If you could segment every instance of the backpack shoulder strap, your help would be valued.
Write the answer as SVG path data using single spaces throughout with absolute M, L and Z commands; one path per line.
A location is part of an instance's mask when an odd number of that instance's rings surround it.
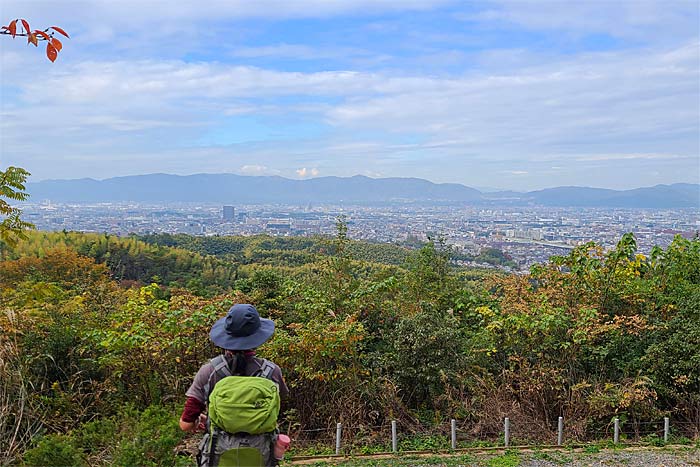
M 210 360 L 209 364 L 210 363 L 213 369 L 204 388 L 207 400 L 206 403 L 208 404 L 209 397 L 213 389 L 214 384 L 212 384 L 214 376 L 218 376 L 217 381 L 222 379 L 228 376 L 232 376 L 228 361 L 224 355 L 220 355 Z
M 217 357 L 213 358 L 210 362 L 214 370 L 214 373 L 221 377 L 221 378 L 233 375 L 230 369 L 228 360 L 226 359 L 225 355 L 218 355 Z
M 259 369 L 252 375 L 255 376 L 261 377 L 272 380 L 272 376 L 275 366 L 272 362 L 266 359 L 262 359 L 262 363 L 260 365 Z

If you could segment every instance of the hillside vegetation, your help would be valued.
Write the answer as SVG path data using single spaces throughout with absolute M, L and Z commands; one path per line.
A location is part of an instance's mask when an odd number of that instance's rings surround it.
M 630 437 L 646 423 L 669 415 L 686 436 L 696 436 L 700 421 L 700 240 L 677 237 L 665 251 L 656 247 L 648 257 L 637 254 L 634 236 L 626 234 L 611 252 L 590 242 L 522 276 L 455 270 L 449 262 L 450 250 L 435 241 L 415 251 L 348 241 L 342 222 L 335 240 L 277 239 L 269 237 L 204 239 L 177 235 L 139 238 L 75 233 L 33 233 L 0 261 L 0 460 L 36 465 L 186 465 L 189 459 L 176 456 L 174 448 L 183 440 L 176 423 L 188 385 L 199 366 L 217 353 L 208 340 L 209 327 L 235 303 L 250 302 L 277 324 L 275 336 L 258 351 L 281 366 L 293 394 L 283 405 L 281 426 L 297 439 L 308 438 L 341 422 L 354 428 L 352 436 L 372 440 L 373 428 L 396 419 L 403 432 L 419 431 L 455 417 L 478 433 L 498 433 L 505 415 L 536 440 L 555 432 L 558 416 L 565 416 L 570 437 L 587 440 L 608 429 L 612 418 L 619 417 Z

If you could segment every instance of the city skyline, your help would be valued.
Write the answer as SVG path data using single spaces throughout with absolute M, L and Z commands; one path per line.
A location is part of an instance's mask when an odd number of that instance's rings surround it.
M 53 2 L 8 0 L 0 8 L 1 23 L 24 17 L 35 27 L 61 26 L 70 33 L 56 63 L 48 62 L 40 49 L 27 48 L 24 40 L 5 37 L 0 42 L 0 166 L 22 166 L 32 173 L 31 182 L 49 179 L 104 178 L 149 173 L 232 173 L 305 179 L 326 176 L 413 177 L 474 187 L 527 191 L 557 186 L 588 186 L 620 190 L 661 184 L 700 183 L 700 103 L 699 10 L 698 2 L 598 2 L 573 5 L 569 2 L 347 1 L 190 2 L 68 1 L 57 8 Z
M 348 237 L 355 240 L 396 244 L 414 239 L 418 241 L 441 237 L 458 252 L 477 254 L 488 248 L 496 248 L 511 257 L 520 271 L 526 271 L 529 266 L 547 261 L 551 255 L 562 254 L 588 241 L 593 241 L 608 249 L 614 247 L 624 233 L 635 233 L 640 253 L 648 254 L 655 244 L 666 248 L 676 234 L 692 238 L 700 232 L 700 222 L 697 209 L 628 209 L 551 207 L 457 206 L 266 205 L 199 203 L 160 204 L 156 203 L 96 203 L 88 204 L 66 203 L 27 203 L 24 209 L 26 218 L 35 224 L 38 230 L 51 231 L 72 230 L 86 232 L 115 234 L 121 236 L 133 234 L 186 234 L 196 236 L 246 236 L 264 234 L 275 236 L 334 236 L 337 232 L 336 223 L 341 216 L 348 225 Z M 226 207 L 235 212 L 233 219 L 224 215 Z

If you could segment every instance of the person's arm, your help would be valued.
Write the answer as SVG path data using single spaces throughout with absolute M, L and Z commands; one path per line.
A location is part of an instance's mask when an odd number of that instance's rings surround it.
M 181 430 L 187 432 L 194 432 L 195 428 L 196 422 L 186 422 L 182 420 L 182 417 L 179 421 L 179 425 Z
M 200 417 L 205 408 L 204 404 L 201 401 L 194 397 L 188 397 L 185 404 L 179 423 L 180 428 L 184 431 L 189 432 L 197 431 L 201 422 Z
M 201 415 L 206 409 L 205 402 L 207 398 L 205 391 L 205 387 L 213 370 L 210 364 L 205 364 L 199 369 L 186 393 L 186 402 L 179 423 L 180 428 L 184 431 L 191 432 L 196 431 L 201 428 L 202 421 L 206 422 L 206 416 Z

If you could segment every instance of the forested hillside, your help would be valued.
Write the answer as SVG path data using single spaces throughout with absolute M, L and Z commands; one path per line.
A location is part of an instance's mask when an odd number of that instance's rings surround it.
M 226 258 L 232 261 L 244 264 L 268 264 L 276 266 L 298 266 L 315 261 L 319 255 L 334 255 L 337 244 L 324 237 L 275 237 L 267 235 L 258 235 L 250 237 L 223 237 L 219 236 L 209 237 L 197 237 L 181 234 L 157 234 L 138 237 L 149 244 L 162 245 L 183 248 L 204 255 L 213 255 Z M 397 265 L 405 263 L 410 251 L 408 248 L 391 244 L 362 242 L 345 239 L 343 246 L 352 259 L 368 262 Z
M 630 433 L 647 422 L 668 415 L 692 437 L 700 425 L 700 240 L 677 238 L 666 250 L 656 249 L 647 257 L 637 254 L 635 238 L 627 233 L 612 252 L 589 243 L 532 270 L 529 275 L 486 275 L 452 268 L 449 249 L 437 242 L 415 250 L 350 242 L 341 223 L 336 239 L 212 238 L 157 236 L 140 239 L 76 233 L 34 233 L 11 250 L 4 250 L 0 268 L 0 442 L 3 461 L 24 461 L 29 465 L 184 465 L 189 460 L 175 454 L 183 436 L 176 427 L 185 391 L 200 364 L 217 353 L 208 340 L 209 327 L 235 303 L 252 303 L 277 324 L 275 336 L 258 351 L 281 366 L 293 395 L 284 403 L 281 426 L 296 439 L 313 437 L 314 430 L 333 429 L 338 421 L 357 428 L 352 435 L 371 440 L 373 428 L 393 418 L 404 432 L 417 431 L 455 417 L 482 433 L 498 433 L 503 416 L 543 437 L 555 430 L 558 416 L 565 416 L 572 436 L 579 439 L 593 438 L 617 416 Z

